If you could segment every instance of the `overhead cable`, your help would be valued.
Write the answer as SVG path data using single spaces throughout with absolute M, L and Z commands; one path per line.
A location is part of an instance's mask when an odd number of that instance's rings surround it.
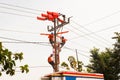
M 9 10 L 13 10 L 21 12 L 25 12 L 26 13 L 39 15 L 40 14 L 29 11 L 17 9 L 12 8 L 8 7 L 0 6 L 0 8 L 9 9 Z
M 22 31 L 15 30 L 7 29 L 0 28 L 1 31 L 5 31 L 14 32 L 18 32 L 22 33 L 20 32 L 25 33 L 36 34 L 40 34 L 36 32 L 32 32 Z
M 87 33 L 83 35 L 79 35 L 82 37 L 91 35 L 102 32 L 112 29 L 118 27 L 120 27 L 120 24 L 117 24 L 115 25 L 101 29 L 93 32 Z M 79 38 L 80 37 L 77 37 L 73 39 Z
M 45 12 L 47 11 L 40 10 L 29 8 L 28 8 L 21 6 L 10 4 L 4 3 L 0 3 L 2 5 L 7 5 L 8 6 L 21 8 L 34 11 L 41 12 Z
M 35 18 L 37 17 L 31 16 L 20 14 L 8 12 L 0 11 L 0 13 L 2 13 L 14 15 L 27 17 L 34 18 Z
M 111 43 L 109 41 L 102 37 L 102 36 L 96 34 L 96 33 L 92 34 L 95 36 L 94 38 L 98 40 L 101 38 L 101 40 L 102 40 L 106 41 L 104 43 L 107 44 L 108 42 Z M 82 28 L 87 31 L 91 33 L 93 33 L 93 32 L 81 25 L 73 21 L 74 23 Z M 76 29 L 79 30 L 79 28 Z M 97 38 L 95 38 L 96 36 Z M 107 43 L 106 43 L 106 42 L 107 42 Z
M 42 45 L 48 46 L 48 45 L 46 45 L 46 43 L 49 44 L 48 42 L 30 42 L 30 41 L 24 41 L 24 40 L 13 39 L 13 38 L 0 37 L 0 38 L 2 38 L 2 39 L 12 40 L 12 41 L 2 41 L 3 43 L 32 43 L 32 44 L 41 44 Z M 68 47 L 65 47 L 66 49 L 73 51 L 74 49 L 68 48 Z M 81 55 L 86 56 L 88 58 L 86 55 L 80 53 Z M 16 41 L 16 42 L 13 42 L 13 41 Z M 50 45 L 49 45 L 50 46 Z M 82 52 L 82 51 L 81 51 Z M 85 52 L 85 51 L 84 51 Z
M 1 37 L 0 35 L 0 38 L 9 40 L 18 41 L 18 42 L 6 42 L 7 43 L 20 43 L 20 42 L 23 43 L 27 43 L 38 44 L 47 45 L 42 43 L 46 43 L 44 42 L 32 42 L 21 40 L 11 38 Z M 4 42 L 4 43 L 5 43 L 5 42 Z
M 120 10 L 117 11 L 112 13 L 108 15 L 95 20 L 89 23 L 85 24 L 84 25 L 84 26 L 88 26 L 89 25 L 97 22 L 105 19 L 117 14 L 120 13 Z

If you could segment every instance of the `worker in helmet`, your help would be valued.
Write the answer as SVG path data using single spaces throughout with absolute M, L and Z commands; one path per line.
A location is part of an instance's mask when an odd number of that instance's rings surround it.
M 49 58 L 48 56 L 48 62 L 53 68 L 54 69 L 55 69 L 54 65 L 55 65 L 53 58 L 53 54 L 50 54 Z
M 64 37 L 63 35 L 61 38 L 61 44 L 60 42 L 61 46 L 60 48 L 61 48 L 65 45 L 66 41 L 66 39 Z
M 48 35 L 49 41 L 52 46 L 54 46 L 54 43 L 53 45 L 54 41 L 53 39 L 54 35 L 53 33 L 52 33 Z

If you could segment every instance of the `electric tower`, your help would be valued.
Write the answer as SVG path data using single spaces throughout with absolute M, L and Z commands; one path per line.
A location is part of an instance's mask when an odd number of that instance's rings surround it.
M 57 12 L 53 12 L 47 11 L 46 14 L 43 14 L 42 12 L 41 17 L 37 16 L 37 19 L 40 20 L 44 21 L 47 20 L 52 22 L 53 24 L 53 26 L 47 26 L 48 33 L 49 32 L 53 32 L 54 34 L 53 42 L 54 41 L 52 48 L 53 47 L 54 54 L 54 58 L 55 66 L 54 64 L 55 69 L 54 67 L 54 72 L 58 72 L 59 70 L 59 66 L 60 60 L 59 56 L 61 49 L 59 41 L 57 40 L 58 38 L 61 39 L 61 37 L 57 35 L 60 34 L 65 33 L 69 31 L 61 32 L 60 33 L 60 29 L 64 27 L 62 26 L 64 26 L 70 22 L 70 17 L 68 18 L 66 18 L 66 16 Z

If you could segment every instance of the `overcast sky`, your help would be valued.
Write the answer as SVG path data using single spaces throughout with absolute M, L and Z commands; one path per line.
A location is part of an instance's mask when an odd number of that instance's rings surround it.
M 8 49 L 14 53 L 19 52 L 23 52 L 24 54 L 24 60 L 21 61 L 17 66 L 25 64 L 28 64 L 30 68 L 30 72 L 27 74 L 23 74 L 18 71 L 16 71 L 16 75 L 12 77 L 7 76 L 3 72 L 3 76 L 0 79 L 1 80 L 39 80 L 41 79 L 39 78 L 45 74 L 50 73 L 53 71 L 47 61 L 47 57 L 52 53 L 52 48 L 49 43 L 47 36 L 40 35 L 40 33 L 50 33 L 46 30 L 48 25 L 53 25 L 53 23 L 49 21 L 40 21 L 36 19 L 37 16 L 41 16 L 41 13 L 45 13 L 48 11 L 58 12 L 62 14 L 66 15 L 67 18 L 72 16 L 70 23 L 66 25 L 63 27 L 63 31 L 70 31 L 67 33 L 62 35 L 67 39 L 67 42 L 60 53 L 60 62 L 67 61 L 68 56 L 72 56 L 71 55 L 76 57 L 76 53 L 75 50 L 77 49 L 79 60 L 83 62 L 86 66 L 89 62 L 89 58 L 90 52 L 89 52 L 93 47 L 100 48 L 101 51 L 105 49 L 107 46 L 107 48 L 112 47 L 112 45 L 115 41 L 111 39 L 114 35 L 114 32 L 119 32 L 120 30 L 120 1 L 118 0 L 0 0 L 0 41 L 3 42 L 3 47 Z M 40 42 L 38 43 L 34 43 L 35 42 Z

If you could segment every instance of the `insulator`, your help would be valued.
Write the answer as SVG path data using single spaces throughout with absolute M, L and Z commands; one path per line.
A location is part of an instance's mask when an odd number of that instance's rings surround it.
M 53 26 L 47 26 L 47 29 L 50 33 L 52 28 L 53 30 Z
M 53 16 L 54 18 L 58 18 L 59 17 L 59 13 L 53 12 Z
M 47 11 L 47 14 L 49 14 L 53 16 L 54 18 L 58 18 L 59 17 L 59 13 L 55 12 L 53 12 Z
M 44 17 L 38 17 L 37 15 L 37 19 L 40 20 L 46 20 L 46 18 Z
M 52 16 L 53 12 L 47 11 L 47 14 L 51 14 Z
M 44 17 L 48 18 L 48 14 L 41 14 L 42 17 Z
M 48 20 L 53 21 L 54 19 L 54 17 L 52 15 L 48 14 Z

